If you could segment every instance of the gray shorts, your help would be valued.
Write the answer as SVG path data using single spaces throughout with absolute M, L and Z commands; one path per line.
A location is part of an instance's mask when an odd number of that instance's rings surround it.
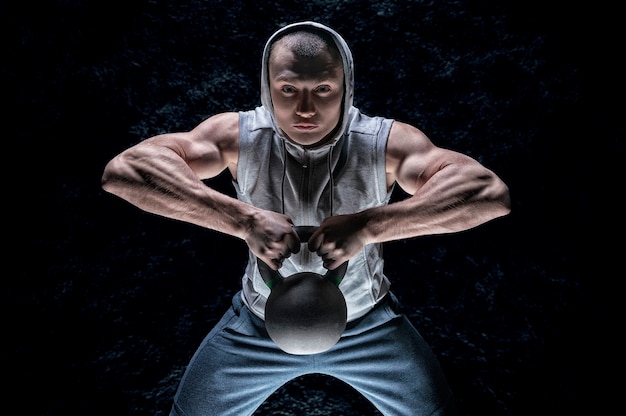
M 303 375 L 315 373 L 330 375 L 350 385 L 364 396 L 384 415 L 404 416 L 453 415 L 453 400 L 450 389 L 434 353 L 406 317 L 399 312 L 397 300 L 391 293 L 376 307 L 364 316 L 348 324 L 339 342 L 329 350 L 315 355 L 294 355 L 283 352 L 268 336 L 263 320 L 249 311 L 238 292 L 233 298 L 232 305 L 203 341 L 193 356 L 183 376 L 175 396 L 170 416 L 240 416 L 251 415 L 275 391 L 290 380 Z

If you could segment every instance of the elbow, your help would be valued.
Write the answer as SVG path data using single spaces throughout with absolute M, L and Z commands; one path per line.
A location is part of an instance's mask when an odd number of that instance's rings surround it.
M 476 194 L 479 200 L 483 202 L 486 209 L 490 214 L 492 218 L 502 217 L 510 214 L 512 208 L 510 194 L 508 186 L 498 177 L 493 173 L 482 178 L 484 180 L 482 189 Z
M 504 216 L 508 215 L 511 211 L 511 201 L 509 189 L 507 185 L 503 181 L 498 181 L 498 184 L 496 186 L 495 199 L 499 208 L 499 216 Z
M 101 186 L 104 191 L 115 194 L 116 190 L 118 187 L 117 185 L 122 177 L 120 169 L 115 167 L 120 163 L 116 159 L 112 159 L 105 167 L 103 173 L 101 177 Z
M 112 187 L 112 176 L 110 166 L 111 162 L 109 162 L 105 167 L 101 179 L 101 185 L 102 189 L 108 192 L 110 192 Z
M 104 191 L 108 192 L 112 192 L 113 188 L 112 182 L 110 174 L 106 171 L 105 171 L 101 179 L 101 186 Z

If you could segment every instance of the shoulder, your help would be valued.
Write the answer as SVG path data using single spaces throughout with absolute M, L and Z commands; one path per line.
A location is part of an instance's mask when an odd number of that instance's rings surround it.
M 195 128 L 190 132 L 200 138 L 204 138 L 213 141 L 219 141 L 232 139 L 238 136 L 240 114 L 236 112 L 224 112 L 209 117 L 203 121 Z
M 400 151 L 408 146 L 411 150 L 416 147 L 421 148 L 427 148 L 433 146 L 432 143 L 425 133 L 413 125 L 398 121 L 394 121 L 389 136 L 389 143 L 395 150 Z
M 214 115 L 207 118 L 189 132 L 194 142 L 200 144 L 204 143 L 212 146 L 216 146 L 222 151 L 227 151 L 235 149 L 238 143 L 239 131 L 239 113 L 235 112 L 226 112 Z
M 386 170 L 389 182 L 396 180 L 404 190 L 410 193 L 413 193 L 413 188 L 407 184 L 414 183 L 415 179 L 438 163 L 437 160 L 440 149 L 433 144 L 426 134 L 416 127 L 403 122 L 394 121 L 388 139 L 386 155 Z
M 252 110 L 233 112 L 226 112 L 217 114 L 208 118 L 198 126 L 200 132 L 204 134 L 208 133 L 229 139 L 234 139 L 238 137 L 241 129 L 248 130 L 254 130 L 266 128 L 272 128 L 273 125 L 270 113 L 264 107 L 260 106 Z
M 235 112 L 226 112 L 213 115 L 207 118 L 186 134 L 189 141 L 186 151 L 186 158 L 191 158 L 195 157 L 201 160 L 210 160 L 219 159 L 231 164 L 236 164 L 239 142 L 239 113 Z
M 394 121 L 390 131 L 387 146 L 387 158 L 388 162 L 396 161 L 396 163 L 411 155 L 423 155 L 435 149 L 435 147 L 426 134 L 416 127 L 406 123 L 398 121 Z

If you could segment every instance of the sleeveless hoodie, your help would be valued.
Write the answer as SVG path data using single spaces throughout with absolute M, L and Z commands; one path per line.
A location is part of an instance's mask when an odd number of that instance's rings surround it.
M 366 116 L 353 106 L 354 76 L 352 55 L 344 39 L 334 30 L 315 22 L 300 22 L 283 27 L 271 36 L 265 46 L 262 59 L 261 82 L 261 105 L 253 110 L 239 112 L 240 137 L 237 181 L 233 182 L 238 199 L 255 206 L 288 215 L 296 225 L 317 226 L 328 216 L 354 213 L 387 204 L 391 195 L 386 186 L 385 153 L 387 140 L 393 120 Z M 329 33 L 334 40 L 341 54 L 344 72 L 344 95 L 340 128 L 332 140 L 318 148 L 306 149 L 290 141 L 276 124 L 269 87 L 268 66 L 270 47 L 273 41 L 285 33 L 311 27 Z M 370 244 L 348 262 L 348 269 L 339 287 L 346 299 L 349 322 L 363 316 L 379 302 L 389 290 L 390 283 L 383 271 L 382 244 Z M 253 313 L 263 319 L 266 300 L 270 292 L 259 273 L 255 255 L 249 251 L 249 259 L 242 278 L 242 299 Z M 319 256 L 303 246 L 300 252 L 285 259 L 279 272 L 285 277 L 303 271 L 326 274 Z

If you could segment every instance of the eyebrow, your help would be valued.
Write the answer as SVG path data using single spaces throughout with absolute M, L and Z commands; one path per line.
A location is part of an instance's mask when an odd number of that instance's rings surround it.
M 332 77 L 325 76 L 327 77 L 307 78 L 303 78 L 299 76 L 289 76 L 282 74 L 280 74 L 276 76 L 271 79 L 276 82 L 281 81 L 290 82 L 294 80 L 303 79 L 307 80 L 311 79 L 315 81 L 316 82 L 322 82 L 333 83 L 336 81 L 331 78 Z

